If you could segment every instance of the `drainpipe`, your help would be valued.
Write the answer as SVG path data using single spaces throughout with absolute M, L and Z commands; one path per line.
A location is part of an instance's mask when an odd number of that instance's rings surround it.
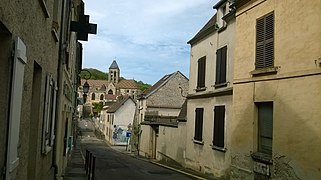
M 63 0 L 62 3 L 62 8 L 60 24 L 61 24 L 60 31 L 59 46 L 59 50 L 57 74 L 58 90 L 58 94 L 57 92 L 59 98 L 57 98 L 56 109 L 56 114 L 57 120 L 56 118 L 55 135 L 57 132 L 58 121 L 58 117 L 61 118 L 61 116 L 59 116 L 59 113 L 61 109 L 57 108 L 60 106 L 61 102 L 62 78 L 63 74 L 61 73 L 60 73 L 63 60 L 63 52 L 65 48 L 64 45 L 64 39 L 65 17 L 64 19 L 66 11 L 65 6 L 65 0 Z M 55 176 L 55 179 L 58 179 L 58 166 L 56 158 L 57 158 L 57 137 L 56 135 L 55 142 L 53 148 L 54 153 L 53 154 L 53 164 Z M 61 85 L 61 87 L 58 86 Z

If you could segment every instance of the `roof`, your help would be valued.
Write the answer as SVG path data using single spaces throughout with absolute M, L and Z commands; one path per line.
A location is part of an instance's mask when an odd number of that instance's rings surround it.
M 175 72 L 170 74 L 168 74 L 164 76 L 152 86 L 149 88 L 143 91 L 142 95 L 144 96 L 148 96 L 153 93 L 164 85 L 173 77 L 174 77 L 175 74 L 179 73 L 187 79 L 189 79 L 186 76 L 179 71 Z
M 187 99 L 186 99 L 183 104 L 181 108 L 181 110 L 177 118 L 178 121 L 187 121 Z
M 211 33 L 216 31 L 217 29 L 216 25 L 217 19 L 217 15 L 215 14 L 205 25 L 192 39 L 187 42 L 189 44 L 193 44 L 197 42 L 205 37 Z
M 108 100 L 116 100 L 117 99 L 117 95 L 110 94 L 106 94 L 105 99 Z
M 110 66 L 109 69 L 119 69 L 118 65 L 115 59 Z
M 124 105 L 125 102 L 130 99 L 131 100 L 134 102 L 129 96 L 122 96 L 122 98 L 120 99 L 115 103 L 107 109 L 107 113 L 113 113 L 117 111 L 122 105 Z
M 91 79 L 87 80 L 87 81 L 90 87 L 102 87 L 104 85 L 105 87 L 110 83 L 106 80 L 92 80 Z M 81 79 L 81 86 L 83 86 L 83 85 L 86 81 L 85 79 Z
M 121 80 L 116 86 L 117 89 L 138 89 L 138 87 L 137 83 L 133 80 Z

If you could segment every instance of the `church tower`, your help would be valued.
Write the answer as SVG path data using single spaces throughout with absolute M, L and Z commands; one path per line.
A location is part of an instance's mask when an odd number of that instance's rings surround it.
M 119 82 L 120 76 L 120 70 L 116 62 L 116 60 L 114 60 L 110 66 L 109 69 L 109 75 L 108 73 L 109 78 L 108 78 L 110 82 L 115 83 L 113 84 L 117 84 Z

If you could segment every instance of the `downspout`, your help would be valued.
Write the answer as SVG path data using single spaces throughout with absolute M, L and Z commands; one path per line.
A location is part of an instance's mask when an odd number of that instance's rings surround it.
M 61 100 L 61 87 L 58 86 L 61 85 L 62 85 L 62 73 L 60 73 L 63 60 L 63 56 L 64 42 L 63 43 L 64 37 L 63 39 L 64 34 L 65 22 L 64 24 L 65 16 L 65 1 L 63 0 L 62 3 L 62 8 L 60 24 L 61 24 L 60 30 L 59 47 L 58 65 L 57 72 L 58 91 L 58 94 L 57 92 L 59 98 L 57 98 L 56 109 L 57 109 L 55 113 L 57 118 L 55 124 L 56 124 L 55 129 L 55 135 L 57 132 L 58 122 L 58 118 L 62 118 L 59 115 L 59 113 L 61 109 L 57 108 L 60 106 Z M 56 135 L 55 142 L 53 148 L 54 154 L 53 152 L 53 157 L 54 177 L 56 180 L 58 177 L 58 167 L 56 159 L 57 155 L 57 137 Z

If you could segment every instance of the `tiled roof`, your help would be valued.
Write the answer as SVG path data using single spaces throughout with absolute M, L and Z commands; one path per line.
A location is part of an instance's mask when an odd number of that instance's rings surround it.
M 117 62 L 114 60 L 110 66 L 109 69 L 119 69 Z
M 117 99 L 117 95 L 110 94 L 106 94 L 105 99 L 108 100 L 116 100 Z
M 216 30 L 217 15 L 215 14 L 205 25 L 192 39 L 188 41 L 188 44 L 193 44 L 197 42 L 205 37 Z
M 108 114 L 109 113 L 113 113 L 117 111 L 127 100 L 133 100 L 128 96 L 122 96 L 122 98 L 120 99 L 115 103 L 107 109 Z
M 88 83 L 90 87 L 92 87 L 101 88 L 104 84 L 106 88 L 109 83 L 107 80 L 89 80 L 91 79 L 87 80 Z M 81 87 L 86 81 L 85 79 L 81 79 Z
M 138 87 L 137 83 L 133 80 L 121 80 L 116 86 L 117 89 L 138 89 Z

